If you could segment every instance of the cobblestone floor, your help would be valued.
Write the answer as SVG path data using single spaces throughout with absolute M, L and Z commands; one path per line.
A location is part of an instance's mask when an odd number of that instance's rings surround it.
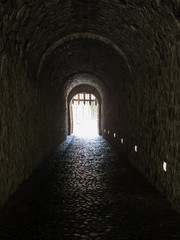
M 22 186 L 19 192 L 15 194 L 0 212 L 0 239 L 3 240 L 63 240 L 67 239 L 74 240 L 103 240 L 107 239 L 112 240 L 120 239 L 141 240 L 167 240 L 180 239 L 180 215 L 173 210 L 167 201 L 134 170 L 127 162 L 119 157 L 101 136 L 93 140 L 85 140 L 75 137 L 71 137 L 59 150 L 54 159 L 50 160 L 47 166 L 42 168 L 24 187 Z M 65 145 L 66 151 L 63 150 Z M 36 190 L 32 187 L 36 186 Z

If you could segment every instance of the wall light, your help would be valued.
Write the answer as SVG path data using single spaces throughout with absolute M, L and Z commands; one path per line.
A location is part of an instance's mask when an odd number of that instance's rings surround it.
M 106 133 L 106 129 L 104 129 L 104 133 Z
M 110 134 L 110 131 L 108 129 L 108 134 Z
M 121 144 L 123 144 L 124 143 L 124 139 L 122 137 L 121 139 Z
M 134 150 L 135 148 L 135 152 L 137 152 L 138 151 L 137 146 L 136 144 Z
M 167 163 L 165 162 L 163 162 L 163 169 L 166 173 L 167 171 Z
M 114 133 L 114 138 L 116 138 L 116 133 Z

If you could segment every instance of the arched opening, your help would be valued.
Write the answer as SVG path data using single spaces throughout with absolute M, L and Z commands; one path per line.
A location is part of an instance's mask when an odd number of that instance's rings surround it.
M 102 102 L 101 97 L 98 90 L 94 87 L 87 84 L 80 84 L 72 89 L 68 95 L 67 103 L 68 109 L 68 135 L 72 134 L 86 138 L 91 138 L 97 136 L 101 134 L 101 129 L 102 121 L 101 123 L 102 109 Z
M 99 134 L 99 103 L 97 98 L 92 93 L 86 92 L 82 92 L 77 94 L 71 99 L 69 109 L 70 107 L 70 128 L 71 134 L 78 136 L 78 137 L 89 138 L 97 137 Z

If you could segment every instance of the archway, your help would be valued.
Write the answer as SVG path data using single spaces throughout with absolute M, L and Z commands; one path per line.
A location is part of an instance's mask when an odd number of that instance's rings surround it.
M 99 103 L 97 99 L 93 94 L 86 92 L 82 92 L 77 94 L 71 99 L 69 109 L 70 107 L 70 130 L 72 134 L 78 136 L 78 137 L 89 138 L 93 138 L 98 136 L 99 134 Z
M 79 110 L 78 110 L 81 116 L 77 117 L 82 119 L 80 121 L 84 122 L 84 126 L 80 126 L 82 132 L 83 131 L 87 125 L 87 121 L 90 124 L 92 124 L 91 127 L 97 127 L 97 129 L 93 129 L 94 133 L 97 130 L 97 134 L 101 134 L 101 98 L 99 92 L 93 87 L 89 85 L 83 84 L 76 87 L 69 93 L 68 100 L 68 133 L 69 135 L 73 133 L 75 133 L 74 130 L 75 124 L 78 124 L 77 122 L 75 123 L 74 118 L 77 113 L 73 113 L 73 105 L 75 102 L 80 106 Z M 87 130 L 85 134 L 80 134 L 84 136 L 86 135 L 87 137 L 88 132 Z M 96 135 L 94 134 L 90 134 L 89 136 Z M 76 128 L 76 132 L 77 134 L 77 130 Z

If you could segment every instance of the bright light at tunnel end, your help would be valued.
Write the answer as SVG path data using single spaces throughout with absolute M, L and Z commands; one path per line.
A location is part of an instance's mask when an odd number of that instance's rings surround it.
M 89 120 L 83 121 L 84 120 L 80 121 L 80 126 L 76 126 L 78 127 L 74 130 L 73 135 L 74 135 L 81 138 L 85 138 L 89 139 L 98 137 L 99 136 L 97 128 L 97 124 L 95 120 Z
M 81 93 L 74 96 L 73 101 L 72 107 L 73 113 L 73 135 L 77 136 L 77 137 L 89 139 L 95 138 L 99 136 L 98 131 L 98 121 L 99 123 L 98 116 L 98 106 L 97 101 L 94 95 L 92 94 Z

